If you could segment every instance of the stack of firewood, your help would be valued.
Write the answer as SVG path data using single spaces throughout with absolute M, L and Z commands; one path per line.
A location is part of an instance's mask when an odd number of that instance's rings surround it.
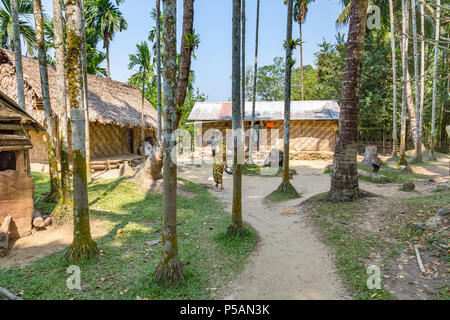
M 51 225 L 52 224 L 52 220 L 51 217 L 44 215 L 41 214 L 38 210 L 34 210 L 33 217 L 33 227 L 37 229 L 38 230 L 43 229 Z

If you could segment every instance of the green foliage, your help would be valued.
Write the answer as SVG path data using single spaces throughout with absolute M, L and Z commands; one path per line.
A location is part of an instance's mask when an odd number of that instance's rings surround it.
M 125 179 L 95 181 L 89 185 L 89 199 L 91 207 L 112 211 L 111 213 L 97 212 L 91 209 L 91 219 L 101 219 L 110 232 L 96 240 L 101 251 L 100 255 L 92 260 L 80 262 L 82 291 L 68 290 L 66 284 L 68 263 L 63 259 L 64 251 L 53 253 L 25 267 L 15 267 L 5 272 L 0 272 L 0 286 L 6 287 L 13 293 L 24 292 L 23 299 L 103 299 L 132 300 L 138 297 L 150 299 L 210 299 L 222 294 L 226 285 L 244 266 L 245 260 L 253 249 L 256 242 L 256 232 L 247 225 L 245 234 L 229 238 L 223 234 L 229 223 L 229 217 L 217 199 L 206 191 L 203 186 L 182 179 L 182 190 L 193 195 L 193 200 L 178 195 L 178 228 L 180 255 L 185 264 L 186 280 L 173 287 L 165 288 L 153 283 L 153 273 L 160 259 L 161 245 L 149 246 L 146 242 L 161 239 L 162 209 L 162 194 L 141 191 L 133 181 Z M 49 189 L 48 176 L 33 173 L 39 193 Z M 123 233 L 117 234 L 117 229 L 123 229 Z M 53 276 L 48 276 L 51 268 Z M 40 210 L 47 213 L 41 205 Z M 218 288 L 213 291 L 207 288 Z
M 33 55 L 36 48 L 36 37 L 33 25 L 33 4 L 32 0 L 18 0 L 19 24 L 19 31 L 26 45 L 26 49 L 29 55 Z M 0 5 L 0 47 L 12 50 L 15 48 L 13 43 L 14 39 L 12 24 L 12 20 L 10 0 L 1 0 Z

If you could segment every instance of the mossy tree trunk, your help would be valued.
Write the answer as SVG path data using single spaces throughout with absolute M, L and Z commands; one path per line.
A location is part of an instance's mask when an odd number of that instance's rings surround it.
M 51 107 L 49 89 L 47 63 L 47 56 L 46 45 L 44 35 L 44 29 L 42 7 L 41 0 L 34 0 L 33 5 L 34 11 L 36 38 L 38 53 L 40 77 L 41 81 L 41 87 L 46 125 L 47 137 L 47 150 L 50 178 L 50 193 L 47 198 L 48 201 L 54 202 L 58 202 L 60 198 L 60 182 L 58 168 L 57 145 L 57 135 Z
M 156 269 L 155 276 L 155 280 L 159 283 L 165 285 L 172 285 L 177 283 L 184 278 L 184 272 L 178 251 L 177 226 L 177 167 L 172 158 L 172 151 L 175 147 L 176 141 L 171 137 L 176 128 L 177 111 L 176 96 L 176 58 L 177 54 L 176 49 L 176 0 L 163 0 L 163 19 L 164 27 L 163 31 L 164 47 L 163 63 L 164 75 L 164 136 L 163 141 L 164 149 L 163 170 L 164 174 L 163 193 L 163 215 L 162 238 L 162 249 L 160 262 Z
M 157 139 L 160 144 L 162 133 L 162 124 L 161 120 L 162 108 L 162 103 L 161 94 L 162 96 L 161 87 L 161 27 L 160 14 L 161 16 L 160 9 L 160 0 L 156 0 L 156 15 L 157 13 L 156 22 L 156 60 L 157 92 Z
M 416 11 L 416 0 L 411 0 L 412 23 L 413 37 L 414 63 L 415 90 L 415 119 L 416 125 L 415 148 L 415 152 L 413 160 L 412 158 L 412 163 L 418 163 L 422 162 L 421 147 L 421 140 L 420 136 L 422 131 L 420 125 L 420 95 L 419 72 L 418 44 L 417 30 Z
M 419 128 L 420 132 L 419 136 L 420 154 L 422 157 L 423 148 L 424 150 L 423 143 L 423 120 L 424 110 L 425 88 L 425 23 L 424 6 L 422 2 L 420 2 L 419 7 L 420 7 L 421 23 L 421 66 L 420 77 L 421 81 L 420 86 L 420 105 Z
M 232 23 L 232 119 L 233 153 L 233 187 L 232 212 L 231 223 L 227 230 L 228 235 L 237 234 L 243 232 L 242 207 L 242 172 L 244 159 L 243 158 L 243 122 L 241 113 L 242 109 L 240 92 L 241 88 L 241 66 L 240 62 L 241 46 L 241 0 L 233 0 Z
M 432 108 L 431 128 L 430 143 L 430 153 L 429 160 L 436 160 L 435 155 L 435 150 L 436 130 L 435 126 L 436 118 L 437 91 L 438 66 L 439 41 L 440 37 L 440 0 L 436 0 L 435 21 L 435 43 L 434 62 L 433 85 Z
M 402 80 L 402 100 L 401 123 L 401 131 L 400 148 L 400 152 L 398 164 L 401 165 L 406 165 L 408 164 L 405 157 L 406 149 L 406 113 L 408 94 L 407 95 L 408 66 L 407 62 L 408 44 L 408 24 L 409 26 L 408 19 L 408 4 L 407 0 L 402 0 L 402 22 L 401 43 L 400 47 L 402 56 L 402 69 L 403 73 Z
M 53 0 L 54 41 L 55 54 L 56 60 L 56 72 L 57 100 L 58 106 L 61 111 L 58 116 L 59 126 L 59 142 L 61 165 L 61 198 L 59 203 L 52 214 L 53 219 L 58 222 L 65 222 L 71 220 L 73 211 L 73 205 L 71 193 L 70 178 L 69 156 L 68 125 L 68 117 L 66 95 L 67 90 L 66 85 L 66 70 L 65 65 L 66 49 L 64 41 L 62 10 L 61 0 Z
M 242 25 L 241 30 L 241 46 L 242 44 L 241 51 L 241 103 L 242 109 L 241 114 L 243 121 L 244 125 L 243 128 L 245 128 L 245 92 L 246 82 L 245 77 L 246 79 L 245 69 L 246 67 L 245 62 L 246 58 L 245 60 L 246 32 L 246 21 L 245 4 L 245 0 L 241 0 L 242 9 L 241 12 L 241 21 Z
M 392 159 L 395 160 L 398 158 L 398 143 L 397 120 L 397 78 L 396 63 L 395 32 L 394 15 L 393 0 L 389 0 L 390 18 L 390 26 L 391 32 L 390 36 L 391 40 L 392 67 L 393 83 L 393 132 L 392 136 L 393 140 L 392 145 Z
M 85 117 L 86 121 L 85 126 L 85 133 L 86 155 L 86 162 L 87 180 L 91 181 L 92 177 L 91 168 L 90 135 L 89 109 L 88 92 L 87 64 L 86 41 L 85 22 L 85 18 L 82 14 L 81 19 L 82 34 L 81 32 L 82 40 L 82 46 L 83 44 L 82 53 L 82 59 L 83 81 L 83 95 L 85 111 Z M 84 12 L 84 1 L 80 1 L 82 12 Z
M 66 258 L 73 261 L 77 261 L 85 259 L 90 259 L 98 254 L 97 244 L 92 239 L 90 231 L 88 197 L 86 163 L 86 155 L 85 132 L 86 124 L 83 93 L 83 72 L 82 57 L 83 41 L 81 20 L 82 10 L 80 0 L 65 0 L 66 10 L 67 32 L 67 47 L 68 87 L 69 104 L 71 113 L 72 135 L 73 167 L 74 199 L 74 235 L 73 242 L 66 253 Z
M 360 93 L 360 84 L 366 26 L 368 2 L 367 0 L 353 0 L 351 6 L 351 14 L 347 47 L 345 67 L 344 71 L 339 130 L 336 141 L 331 180 L 331 186 L 328 197 L 330 201 L 340 202 L 356 200 L 360 194 L 358 179 L 357 156 L 359 103 Z
M 284 101 L 284 148 L 282 182 L 280 186 L 278 187 L 277 192 L 284 193 L 294 196 L 298 196 L 299 194 L 290 182 L 289 164 L 290 144 L 290 116 L 291 94 L 291 83 L 292 67 L 294 63 L 292 57 L 292 51 L 294 47 L 294 42 L 292 38 L 293 12 L 293 0 L 289 0 L 287 3 L 287 20 L 286 39 L 285 44 L 286 48 L 286 61 L 285 78 Z
M 260 0 L 257 0 L 256 24 L 255 49 L 254 73 L 253 81 L 252 104 L 252 110 L 251 127 L 250 150 L 250 163 L 254 163 L 253 162 L 252 156 L 255 149 L 255 125 L 256 93 L 256 89 L 258 69 L 258 62 L 259 28 L 260 5 Z
M 10 0 L 11 11 L 11 15 L 13 32 L 14 42 L 14 49 L 16 69 L 17 81 L 18 104 L 24 111 L 26 108 L 24 90 L 23 67 L 22 64 L 21 43 L 20 38 L 19 17 L 18 8 L 18 0 Z

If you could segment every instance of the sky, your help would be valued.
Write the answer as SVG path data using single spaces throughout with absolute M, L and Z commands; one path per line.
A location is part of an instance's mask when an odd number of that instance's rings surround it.
M 195 0 L 194 28 L 200 36 L 200 45 L 195 54 L 197 60 L 193 60 L 192 67 L 196 74 L 196 81 L 195 86 L 208 97 L 207 101 L 216 102 L 227 101 L 231 95 L 231 40 L 232 0 Z M 119 7 L 128 23 L 128 29 L 116 35 L 110 47 L 111 71 L 111 77 L 115 80 L 126 82 L 133 71 L 128 70 L 129 54 L 135 52 L 137 43 L 147 40 L 148 33 L 155 25 L 149 14 L 155 6 L 155 0 L 127 0 Z M 287 9 L 282 0 L 261 0 L 260 15 L 259 48 L 258 66 L 271 64 L 274 58 L 285 56 L 283 45 L 286 35 L 286 21 Z M 342 8 L 339 0 L 317 0 L 310 5 L 306 22 L 303 26 L 304 46 L 304 64 L 314 64 L 315 60 L 314 53 L 318 50 L 318 46 L 323 40 L 334 41 L 337 31 L 335 22 Z M 247 20 L 246 25 L 246 66 L 254 66 L 256 17 L 256 0 L 246 0 L 246 7 Z M 178 0 L 177 13 L 178 51 L 180 46 L 182 23 L 182 1 Z M 52 14 L 51 0 L 44 0 L 43 4 L 48 15 Z M 294 68 L 299 66 L 299 49 L 293 53 L 297 62 Z M 299 31 L 298 24 L 294 24 L 294 38 L 298 38 Z M 341 32 L 346 33 L 343 28 Z

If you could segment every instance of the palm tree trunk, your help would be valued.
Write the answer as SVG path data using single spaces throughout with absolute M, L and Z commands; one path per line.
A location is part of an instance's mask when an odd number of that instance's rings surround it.
M 301 91 L 301 95 L 303 101 L 304 99 L 304 82 L 303 63 L 303 48 L 302 29 L 302 23 L 299 22 L 299 26 L 300 44 L 300 73 Z
M 193 48 L 192 44 L 187 42 L 186 36 L 190 36 L 193 35 L 194 5 L 194 0 L 184 0 L 183 5 L 183 32 L 182 36 L 181 43 L 179 70 L 176 88 L 176 103 L 178 107 L 177 115 L 177 119 L 176 126 L 178 127 L 179 122 L 181 119 L 181 108 L 184 104 L 186 97 L 189 80 Z
M 242 107 L 241 114 L 243 122 L 243 128 L 245 131 L 245 85 L 246 87 L 245 78 L 246 80 L 245 71 L 245 67 L 246 69 L 245 62 L 245 48 L 246 44 L 245 40 L 246 36 L 246 21 L 245 4 L 245 0 L 240 0 L 242 1 L 241 6 L 242 4 L 241 19 L 242 24 L 241 33 L 241 42 L 242 46 L 241 51 L 241 103 Z
M 184 278 L 184 272 L 178 252 L 177 225 L 176 219 L 177 211 L 177 167 L 171 156 L 172 151 L 175 147 L 175 141 L 172 139 L 164 139 L 164 160 L 163 208 L 162 247 L 162 253 L 160 262 L 156 269 L 155 278 L 156 281 L 165 285 L 172 284 L 176 284 Z M 164 27 L 163 31 L 164 47 L 163 63 L 164 73 L 164 137 L 170 137 L 172 133 L 176 130 L 176 117 L 177 113 L 176 94 L 176 37 L 176 0 L 163 0 L 163 7 Z
M 393 0 L 389 0 L 390 16 L 391 40 L 392 63 L 393 85 L 393 132 L 392 155 L 392 159 L 396 160 L 398 156 L 398 144 L 397 121 L 397 84 L 396 61 L 395 37 L 394 13 L 393 4 Z
M 253 82 L 252 105 L 252 113 L 251 128 L 250 151 L 250 161 L 253 162 L 252 155 L 253 155 L 255 140 L 255 120 L 256 98 L 256 87 L 257 83 L 258 63 L 258 57 L 259 35 L 259 26 L 260 4 L 260 0 L 257 0 L 257 4 L 256 27 L 255 48 L 255 52 L 254 75 Z
M 343 82 L 339 130 L 336 142 L 331 181 L 331 186 L 328 196 L 329 200 L 339 202 L 348 201 L 352 201 L 358 198 L 360 193 L 358 181 L 357 154 L 358 134 L 359 92 L 363 55 L 367 16 L 368 0 L 352 0 L 351 13 L 346 58 Z
M 161 34 L 160 36 L 161 31 L 160 10 L 160 0 L 156 0 L 156 12 L 157 16 L 156 23 L 156 59 L 157 67 L 156 65 L 157 81 L 157 139 L 159 144 L 161 144 L 161 134 L 162 130 L 161 119 L 162 110 L 161 87 Z
M 142 92 L 141 111 L 141 144 L 144 157 L 145 155 L 145 121 L 144 117 L 145 89 L 146 71 L 144 66 L 142 77 Z
M 420 2 L 421 22 L 421 69 L 420 76 L 421 80 L 420 91 L 420 105 L 419 128 L 420 132 L 419 135 L 419 139 L 418 143 L 420 144 L 420 153 L 422 156 L 423 146 L 423 119 L 424 109 L 425 87 L 425 25 L 424 10 L 424 6 L 422 2 Z
M 68 118 L 66 96 L 66 75 L 65 62 L 66 50 L 64 40 L 61 0 L 53 0 L 54 39 L 54 43 L 56 62 L 57 103 L 61 111 L 58 116 L 59 130 L 59 142 L 61 165 L 61 199 L 58 205 L 52 213 L 52 216 L 55 221 L 68 221 L 72 218 L 73 208 L 70 183 L 69 153 L 68 128 Z
M 418 163 L 422 162 L 420 139 L 421 130 L 420 125 L 420 96 L 419 73 L 418 48 L 417 41 L 418 43 L 417 34 L 416 11 L 416 0 L 411 0 L 412 21 L 413 37 L 414 62 L 415 84 L 415 90 L 416 118 L 415 116 L 416 122 L 416 129 L 415 150 L 415 154 L 413 160 L 412 158 L 412 163 Z
M 85 110 L 86 127 L 85 132 L 86 156 L 86 162 L 87 180 L 91 181 L 92 178 L 91 173 L 91 164 L 90 141 L 90 127 L 89 114 L 88 91 L 87 66 L 86 40 L 85 23 L 84 14 L 81 16 L 82 36 L 83 40 L 82 41 L 82 53 L 81 51 L 82 59 L 83 83 L 83 95 Z M 81 8 L 84 13 L 84 2 L 84 1 L 81 1 Z
M 241 85 L 240 81 L 241 71 L 240 55 L 241 51 L 241 0 L 233 0 L 232 23 L 232 119 L 233 141 L 233 192 L 231 225 L 227 228 L 227 234 L 232 235 L 243 231 L 242 208 L 242 168 L 244 160 L 243 157 L 243 134 L 241 108 L 241 97 L 240 93 Z
M 401 124 L 400 154 L 398 165 L 406 165 L 408 164 L 405 158 L 406 148 L 406 113 L 408 94 L 407 96 L 408 66 L 407 62 L 408 42 L 408 4 L 407 0 L 402 0 L 402 30 L 401 41 L 402 65 L 403 74 L 402 81 L 402 101 Z
M 12 24 L 14 40 L 14 49 L 16 69 L 17 80 L 17 84 L 18 104 L 24 111 L 26 108 L 24 90 L 23 67 L 22 64 L 21 43 L 20 38 L 19 19 L 18 6 L 18 0 L 11 0 L 10 2 L 11 10 Z
M 57 135 L 51 109 L 48 79 L 47 61 L 46 54 L 46 45 L 44 35 L 43 17 L 42 10 L 41 0 L 34 0 L 34 11 L 36 38 L 38 51 L 39 65 L 41 84 L 41 88 L 43 100 L 43 104 L 47 130 L 47 150 L 50 178 L 50 193 L 46 199 L 53 202 L 58 202 L 60 199 L 60 181 L 58 175 L 57 141 Z
M 111 79 L 110 66 L 110 60 L 109 49 L 109 45 L 110 44 L 106 45 L 106 51 L 107 67 L 107 79 Z
M 435 41 L 434 64 L 433 86 L 432 109 L 431 129 L 430 142 L 430 154 L 429 159 L 435 161 L 436 159 L 434 154 L 435 150 L 435 142 L 436 130 L 435 126 L 436 118 L 437 89 L 438 65 L 439 42 L 440 36 L 439 31 L 440 33 L 440 0 L 436 0 L 436 17 L 435 26 L 436 24 L 435 33 Z
M 278 187 L 277 192 L 288 193 L 298 197 L 298 193 L 290 182 L 289 166 L 290 146 L 290 115 L 291 93 L 291 79 L 293 62 L 292 57 L 293 42 L 292 35 L 293 6 L 293 0 L 289 0 L 287 3 L 287 17 L 286 42 L 286 62 L 285 77 L 284 100 L 284 144 L 283 165 L 282 184 Z
M 81 52 L 83 47 L 82 25 L 81 24 L 83 11 L 80 6 L 80 2 L 75 0 L 66 0 L 67 42 L 67 55 L 68 89 L 69 104 L 71 112 L 73 167 L 74 201 L 74 236 L 73 241 L 66 254 L 66 258 L 75 261 L 92 258 L 99 253 L 97 245 L 92 239 L 90 230 L 87 179 L 86 162 L 86 155 L 85 132 L 87 119 L 85 119 L 83 91 L 83 65 Z

